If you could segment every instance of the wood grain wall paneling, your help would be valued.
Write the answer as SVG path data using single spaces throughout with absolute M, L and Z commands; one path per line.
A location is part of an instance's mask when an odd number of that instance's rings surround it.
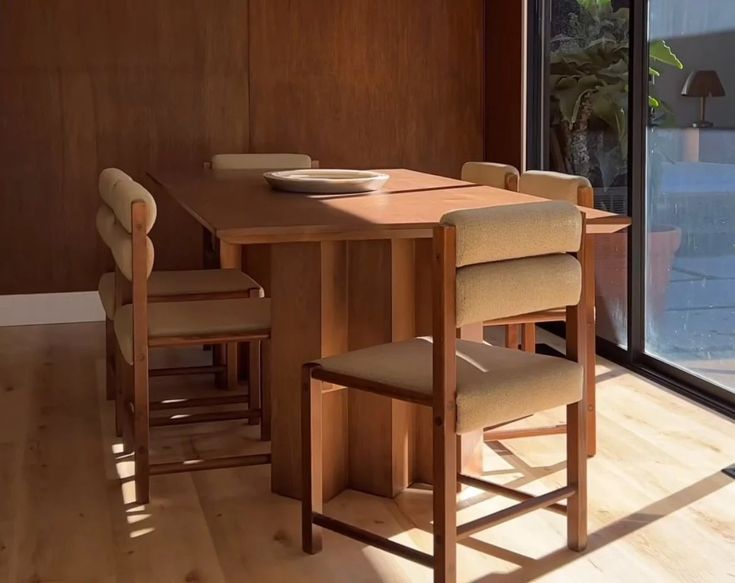
M 525 98 L 525 34 L 526 0 L 487 0 L 485 24 L 486 61 L 485 66 L 485 155 L 487 160 L 513 165 L 522 170 L 525 158 Z
M 0 215 L 0 230 L 4 233 L 3 266 L 0 270 L 0 293 L 29 293 L 95 289 L 100 272 L 111 267 L 108 253 L 96 236 L 94 217 L 98 203 L 96 181 L 100 169 L 114 164 L 140 179 L 148 168 L 161 165 L 198 165 L 216 151 L 247 151 L 249 143 L 248 98 L 248 6 L 242 0 L 218 0 L 216 10 L 196 0 L 12 0 L 4 3 L 0 25 L 0 189 L 3 211 Z M 169 200 L 159 200 L 160 217 L 153 233 L 158 269 L 199 265 L 200 231 L 191 219 Z
M 0 33 L 0 230 L 3 234 L 0 294 L 94 290 L 100 273 L 112 265 L 93 227 L 97 205 L 96 178 L 100 168 L 116 165 L 140 179 L 150 167 L 199 165 L 216 152 L 299 150 L 312 154 L 325 167 L 408 167 L 457 177 L 462 162 L 483 156 L 483 0 L 328 0 L 296 2 L 289 0 L 217 0 L 216 4 L 195 0 L 9 0 L 3 3 Z M 168 200 L 160 200 L 159 221 L 153 233 L 158 268 L 180 268 L 199 265 L 200 233 L 194 222 Z
M 457 177 L 463 162 L 483 155 L 483 54 L 483 0 L 325 0 L 317 2 L 295 2 L 288 0 L 251 0 L 251 146 L 262 151 L 284 149 L 304 151 L 319 159 L 323 167 L 408 167 Z

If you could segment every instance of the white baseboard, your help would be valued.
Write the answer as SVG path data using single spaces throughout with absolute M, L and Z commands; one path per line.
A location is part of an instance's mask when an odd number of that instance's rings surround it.
M 30 325 L 53 324 L 102 321 L 106 318 L 97 291 L 90 292 L 77 292 L 44 294 L 0 295 L 0 327 Z

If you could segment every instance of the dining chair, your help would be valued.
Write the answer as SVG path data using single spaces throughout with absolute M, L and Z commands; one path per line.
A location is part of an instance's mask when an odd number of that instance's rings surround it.
M 519 176 L 517 190 L 522 193 L 536 196 L 552 200 L 562 200 L 584 207 L 593 207 L 593 191 L 590 181 L 584 177 L 545 171 L 527 171 Z M 505 327 L 506 347 L 517 349 L 520 345 L 523 350 L 534 352 L 536 345 L 536 324 L 545 322 L 564 321 L 565 317 L 563 310 L 552 310 L 541 313 L 507 319 L 502 322 L 486 322 L 488 326 L 502 325 Z
M 505 164 L 489 162 L 467 162 L 462 166 L 461 179 L 470 182 L 487 186 L 513 191 L 518 191 L 519 172 L 514 166 Z M 519 324 L 508 324 L 503 326 L 505 337 L 505 346 L 510 347 L 517 346 L 520 336 L 521 329 Z
M 205 163 L 205 168 L 219 171 L 236 170 L 254 170 L 261 169 L 276 170 L 299 169 L 318 168 L 319 162 L 304 154 L 282 153 L 244 153 L 240 154 L 223 153 L 212 156 L 211 160 Z M 203 227 L 203 265 L 208 268 L 220 267 L 220 261 L 217 240 L 211 232 Z
M 251 374 L 248 409 L 150 417 L 150 411 L 167 411 L 183 408 L 179 399 L 150 402 L 149 395 L 149 349 L 156 347 L 176 347 L 208 344 L 231 345 L 246 342 L 251 344 L 251 371 L 261 371 L 260 343 L 270 338 L 270 300 L 264 298 L 204 299 L 189 301 L 149 301 L 149 277 L 153 274 L 154 246 L 148 235 L 156 219 L 155 201 L 146 189 L 132 180 L 118 180 L 112 188 L 111 206 L 115 220 L 109 227 L 106 240 L 116 264 L 114 329 L 120 365 L 116 385 L 116 417 L 123 430 L 123 453 L 134 453 L 136 500 L 142 504 L 149 500 L 149 475 L 216 468 L 270 463 L 270 454 L 247 455 L 204 460 L 200 459 L 150 464 L 149 427 L 239 419 L 255 419 L 260 421 L 260 436 L 263 441 L 270 439 L 270 401 L 267 378 L 264 382 L 257 372 Z M 243 400 L 235 397 L 193 398 L 187 405 L 196 407 L 238 403 Z
M 299 169 L 312 168 L 313 161 L 310 156 L 304 154 L 282 153 L 258 153 L 230 154 L 225 153 L 214 155 L 211 159 L 211 169 L 218 170 L 275 169 Z
M 528 171 L 521 174 L 518 185 L 519 192 L 553 200 L 566 201 L 579 206 L 592 207 L 594 194 L 591 184 L 585 177 L 548 171 Z M 558 306 L 556 309 L 546 310 L 532 314 L 526 314 L 500 320 L 485 322 L 486 326 L 504 325 L 505 329 L 505 347 L 516 349 L 520 347 L 526 352 L 536 352 L 536 325 L 541 323 L 562 322 L 566 320 L 566 311 Z M 543 427 L 515 428 L 504 428 L 505 423 L 485 429 L 485 441 L 497 441 L 515 438 L 539 436 L 564 433 L 567 426 L 562 423 Z M 594 400 L 594 387 L 590 387 L 589 399 Z M 595 366 L 592 361 L 588 366 Z
M 586 417 L 583 367 L 585 334 L 586 274 L 582 273 L 585 221 L 578 209 L 565 201 L 455 211 L 445 215 L 433 233 L 433 336 L 380 345 L 321 359 L 304 365 L 302 373 L 302 545 L 305 552 L 313 554 L 322 550 L 322 527 L 432 568 L 435 582 L 447 583 L 456 581 L 456 541 L 512 518 L 542 508 L 567 515 L 567 547 L 578 552 L 585 548 L 587 537 Z M 323 390 L 341 390 L 344 386 L 432 408 L 433 478 L 433 555 L 417 550 L 323 514 L 322 474 L 322 406 Z M 566 485 L 538 497 L 462 473 L 457 462 L 458 436 L 491 425 L 558 406 L 565 406 L 568 423 Z M 565 305 L 571 327 L 567 339 L 567 358 L 540 355 L 457 339 L 457 328 L 474 323 L 540 311 Z M 516 505 L 457 526 L 457 484 L 466 484 L 520 501 Z
M 238 269 L 208 269 L 200 270 L 154 271 L 148 281 L 148 297 L 150 302 L 181 300 L 219 299 L 253 297 L 263 297 L 263 288 L 254 280 Z M 106 317 L 106 397 L 112 401 L 115 397 L 116 340 L 113 327 L 115 313 L 115 272 L 107 272 L 100 277 L 98 292 Z M 114 188 L 119 181 L 133 182 L 129 175 L 117 168 L 106 168 L 100 173 L 98 184 L 101 203 L 96 216 L 97 231 L 108 247 L 116 220 L 114 208 L 127 202 L 117 200 Z M 229 345 L 224 352 L 225 363 L 215 362 L 210 366 L 181 367 L 151 369 L 151 376 L 198 374 L 216 374 L 220 385 L 233 389 L 237 387 L 238 365 L 236 345 Z M 148 191 L 140 187 L 141 196 L 145 197 L 149 210 L 155 218 L 158 210 L 155 201 Z M 260 373 L 256 370 L 252 373 L 257 377 Z
M 465 181 L 492 187 L 514 191 L 518 191 L 518 184 L 519 172 L 514 166 L 505 164 L 486 162 L 471 162 L 464 163 L 461 170 L 461 179 Z

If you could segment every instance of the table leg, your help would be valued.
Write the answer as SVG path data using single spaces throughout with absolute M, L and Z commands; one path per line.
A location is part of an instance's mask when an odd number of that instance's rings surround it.
M 296 498 L 301 496 L 300 376 L 302 364 L 323 356 L 344 352 L 347 348 L 347 318 L 346 251 L 344 242 L 274 244 L 271 248 L 271 262 L 278 268 L 271 270 L 272 322 L 271 359 L 271 445 L 272 457 L 271 478 L 272 490 L 276 493 Z M 345 488 L 348 478 L 347 391 L 332 391 L 324 395 L 323 427 L 324 497 L 329 499 Z
M 348 343 L 350 350 L 413 337 L 415 329 L 414 256 L 413 240 L 381 240 L 377 241 L 358 241 L 348 243 L 349 334 Z M 349 391 L 349 431 L 350 487 L 378 495 L 393 497 L 408 486 L 413 479 L 413 441 L 410 437 L 414 426 L 415 407 L 409 403 L 359 391 Z

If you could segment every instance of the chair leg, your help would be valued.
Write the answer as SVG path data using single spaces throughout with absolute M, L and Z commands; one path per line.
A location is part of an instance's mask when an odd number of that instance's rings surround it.
M 128 364 L 122 360 L 122 355 L 119 355 L 122 370 L 121 377 L 121 393 L 119 409 L 123 449 L 123 453 L 128 454 L 133 452 L 135 447 L 134 438 L 134 421 L 131 414 L 130 405 L 133 401 L 134 383 L 134 371 L 133 366 Z
M 535 353 L 536 351 L 536 325 L 533 323 L 524 323 L 523 327 L 522 348 L 524 352 Z
M 261 342 L 257 340 L 250 342 L 247 351 L 249 356 L 248 371 L 248 408 L 252 410 L 261 408 L 262 383 L 261 374 Z M 253 425 L 258 423 L 258 418 L 251 418 L 248 423 Z M 263 416 L 261 413 L 261 438 L 262 436 L 262 430 Z
M 212 364 L 217 365 L 226 366 L 227 362 L 227 356 L 225 346 L 220 344 L 210 345 L 212 349 Z M 217 388 L 224 389 L 228 387 L 228 378 L 227 369 L 223 372 L 215 374 L 215 385 Z
M 262 411 L 261 424 L 261 440 L 266 441 L 271 441 L 271 391 L 270 364 L 271 360 L 270 355 L 270 341 L 265 341 L 261 346 L 261 358 L 260 363 L 261 369 L 261 407 Z
M 581 401 L 567 406 L 567 484 L 576 486 L 577 492 L 567 500 L 567 529 L 568 549 L 575 551 L 583 551 L 587 544 L 587 448 L 586 405 Z
M 457 519 L 456 496 L 458 491 L 457 472 L 457 461 L 460 444 L 453 427 L 448 427 L 443 420 L 435 420 L 433 431 L 433 523 L 434 583 L 456 583 Z
M 322 529 L 313 523 L 312 517 L 314 512 L 322 513 L 323 509 L 322 464 L 322 383 L 311 378 L 312 365 L 305 365 L 302 370 L 302 400 L 301 407 L 302 417 L 301 421 L 302 425 L 302 546 L 304 553 L 315 554 L 322 550 Z
M 105 323 L 105 335 L 106 339 L 105 352 L 106 374 L 106 396 L 107 400 L 114 400 L 116 397 L 116 382 L 115 359 L 117 348 L 117 341 L 115 333 L 113 320 L 106 318 Z
M 138 504 L 146 504 L 149 500 L 149 480 L 150 476 L 149 455 L 149 391 L 147 362 L 142 362 L 136 359 L 134 366 L 134 385 L 133 389 L 134 409 L 134 423 L 133 434 L 135 446 L 134 453 L 136 499 Z
M 518 349 L 520 341 L 520 324 L 510 324 L 505 326 L 505 344 L 506 348 Z
M 114 357 L 116 361 L 114 381 L 115 401 L 115 432 L 117 437 L 122 437 L 123 435 L 125 408 L 125 384 L 130 376 L 127 373 L 128 364 L 123 358 L 117 343 L 114 348 Z
M 238 388 L 239 382 L 239 374 L 238 370 L 239 358 L 238 350 L 239 346 L 237 342 L 231 342 L 226 344 L 225 348 L 226 354 L 226 366 L 227 384 L 226 388 L 229 390 L 234 390 Z

